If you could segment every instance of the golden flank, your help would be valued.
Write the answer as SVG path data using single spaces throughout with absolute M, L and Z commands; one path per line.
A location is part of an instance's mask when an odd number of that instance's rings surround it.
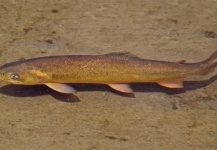
M 213 71 L 217 65 L 217 51 L 206 60 L 198 63 L 185 63 L 185 61 L 174 62 L 170 62 L 150 60 L 143 59 L 132 55 L 128 53 L 113 53 L 102 55 L 75 55 L 55 56 L 35 58 L 6 64 L 0 67 L 0 80 L 14 84 L 33 85 L 44 84 L 53 89 L 59 92 L 66 93 L 71 93 L 75 91 L 73 87 L 66 84 L 69 83 L 81 83 L 102 84 L 106 84 L 118 91 L 128 93 L 133 93 L 133 90 L 130 88 L 129 83 L 154 82 L 169 88 L 183 88 L 183 79 L 188 76 L 197 75 L 205 75 Z

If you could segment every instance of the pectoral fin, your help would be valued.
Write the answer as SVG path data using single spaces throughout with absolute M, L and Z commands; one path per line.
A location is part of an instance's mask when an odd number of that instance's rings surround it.
M 59 92 L 64 93 L 74 93 L 76 90 L 72 87 L 66 84 L 56 83 L 45 83 L 45 85 L 46 85 L 52 89 Z
M 169 88 L 183 88 L 183 78 L 174 78 L 176 79 L 165 80 L 157 82 L 159 85 Z
M 125 93 L 133 93 L 133 91 L 130 86 L 129 84 L 109 84 L 110 87 L 118 91 Z

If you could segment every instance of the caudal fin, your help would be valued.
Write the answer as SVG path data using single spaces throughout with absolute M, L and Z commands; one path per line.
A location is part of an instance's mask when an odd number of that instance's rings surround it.
M 212 63 L 212 64 L 217 62 L 217 49 L 209 58 L 204 61 L 204 62 L 211 63 Z
M 217 67 L 217 49 L 209 58 L 202 62 L 201 63 L 203 67 L 202 67 L 201 71 L 201 75 L 204 75 L 214 72 L 216 67 Z

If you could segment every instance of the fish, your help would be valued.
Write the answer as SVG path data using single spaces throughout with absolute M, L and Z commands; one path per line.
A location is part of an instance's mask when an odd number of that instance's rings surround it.
M 168 88 L 183 88 L 184 77 L 196 75 L 206 75 L 214 71 L 217 65 L 217 50 L 208 59 L 195 63 L 188 63 L 184 60 L 175 62 L 171 62 L 156 60 L 149 60 L 138 57 L 127 52 L 112 53 L 101 55 L 67 55 L 53 56 L 41 57 L 23 60 L 5 64 L 0 67 L 0 80 L 13 84 L 30 85 L 37 85 L 44 84 L 56 91 L 63 93 L 72 93 L 77 91 L 72 86 L 68 85 L 69 83 L 96 84 L 104 84 L 108 85 L 115 90 L 125 93 L 132 93 L 134 92 L 130 86 L 130 83 L 138 83 L 153 82 Z

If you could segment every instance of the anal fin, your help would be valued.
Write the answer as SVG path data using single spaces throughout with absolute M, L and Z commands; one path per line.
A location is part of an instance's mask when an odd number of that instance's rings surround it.
M 129 84 L 109 84 L 110 87 L 118 91 L 125 93 L 133 93 L 133 91 L 130 86 Z
M 183 78 L 177 78 L 173 79 L 165 80 L 157 82 L 159 85 L 169 88 L 183 88 Z
M 77 91 L 72 87 L 66 84 L 58 83 L 45 83 L 45 85 L 46 85 L 52 89 L 61 93 L 73 93 Z

